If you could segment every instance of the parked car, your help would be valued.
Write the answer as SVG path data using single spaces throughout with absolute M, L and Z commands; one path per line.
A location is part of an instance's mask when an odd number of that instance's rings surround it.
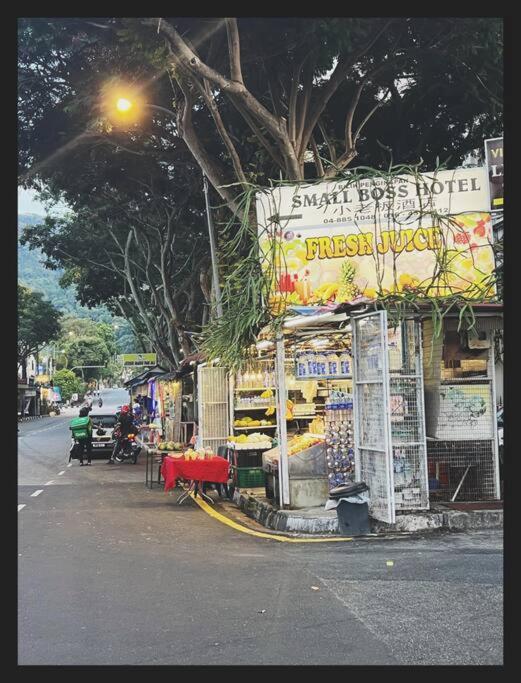
M 112 453 L 114 445 L 113 430 L 117 420 L 116 415 L 112 413 L 105 413 L 99 411 L 89 413 L 93 423 L 92 446 L 92 452 L 93 456 L 98 452 L 103 454 Z

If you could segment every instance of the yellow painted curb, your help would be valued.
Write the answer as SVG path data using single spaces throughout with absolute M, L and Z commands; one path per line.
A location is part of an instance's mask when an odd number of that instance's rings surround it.
M 198 506 L 210 516 L 242 533 L 258 537 L 276 540 L 281 542 L 298 543 L 342 542 L 347 541 L 352 541 L 353 538 L 344 537 L 324 538 L 291 538 L 274 534 L 261 532 L 253 530 L 241 525 L 218 512 L 202 499 L 194 497 L 192 492 L 190 496 Z

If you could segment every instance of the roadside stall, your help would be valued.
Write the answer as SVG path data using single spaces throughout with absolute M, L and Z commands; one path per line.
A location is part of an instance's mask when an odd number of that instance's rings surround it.
M 266 340 L 257 343 L 266 357 L 261 361 L 266 365 L 270 363 L 279 376 L 276 388 L 287 385 L 277 393 L 276 415 L 280 404 L 284 409 L 284 425 L 278 418 L 277 445 L 261 454 L 267 495 L 278 502 L 286 496 L 286 504 L 293 509 L 325 505 L 331 488 L 355 481 L 365 481 L 373 492 L 371 509 L 374 516 L 391 520 L 397 511 L 429 508 L 423 400 L 422 365 L 419 320 L 408 319 L 395 328 L 388 325 L 385 310 L 368 312 L 367 302 L 358 305 L 338 307 L 335 311 L 311 316 L 298 316 L 285 322 L 282 338 L 278 340 L 279 356 L 268 350 Z M 291 397 L 293 414 L 287 414 L 287 397 Z M 287 458 L 287 483 L 284 487 L 284 458 Z M 286 435 L 282 440 L 278 436 L 285 426 Z M 278 369 L 284 365 L 283 380 Z M 298 414 L 308 413 L 301 421 Z M 294 406 L 308 406 L 297 411 Z
M 418 300 L 439 298 L 464 314 L 467 301 L 494 298 L 494 259 L 486 174 L 482 167 L 421 173 L 349 173 L 341 179 L 294 185 L 283 184 L 258 191 L 256 201 L 261 264 L 269 292 L 268 303 L 274 318 L 282 312 L 298 314 L 292 319 L 287 317 L 269 341 L 274 345 L 277 432 L 277 451 L 264 453 L 265 468 L 274 470 L 274 494 L 278 488 L 280 506 L 300 506 L 295 487 L 297 476 L 307 475 L 313 466 L 291 465 L 298 444 L 291 424 L 284 416 L 293 381 L 318 383 L 319 390 L 311 399 L 323 422 L 324 453 L 327 476 L 326 485 L 351 477 L 368 485 L 371 516 L 392 524 L 398 511 L 429 508 L 429 497 L 421 332 Z M 333 388 L 323 374 L 332 366 L 347 385 Z M 388 319 L 388 300 L 394 297 L 397 324 Z M 286 369 L 288 359 L 295 369 L 293 379 Z M 312 335 L 305 341 L 301 333 L 306 327 Z M 259 424 L 261 433 L 269 427 Z

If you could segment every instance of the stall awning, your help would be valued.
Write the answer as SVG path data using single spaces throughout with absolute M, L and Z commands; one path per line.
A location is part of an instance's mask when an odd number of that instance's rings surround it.
M 161 375 L 167 374 L 167 370 L 158 365 L 140 374 L 124 383 L 124 387 L 131 388 L 140 384 L 145 384 L 149 378 Z

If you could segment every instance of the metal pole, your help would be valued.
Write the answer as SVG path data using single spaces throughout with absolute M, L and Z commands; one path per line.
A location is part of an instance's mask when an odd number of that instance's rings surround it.
M 220 318 L 223 314 L 221 298 L 221 293 L 218 272 L 218 266 L 216 250 L 214 229 L 209 200 L 209 193 L 208 180 L 205 174 L 203 174 L 203 182 L 207 217 L 210 245 L 212 269 L 213 282 L 216 305 L 217 317 Z
M 279 460 L 279 498 L 281 506 L 290 505 L 289 477 L 287 441 L 286 405 L 287 395 L 285 377 L 285 355 L 283 334 L 279 332 L 276 339 L 276 354 L 275 363 L 276 381 L 277 413 Z

